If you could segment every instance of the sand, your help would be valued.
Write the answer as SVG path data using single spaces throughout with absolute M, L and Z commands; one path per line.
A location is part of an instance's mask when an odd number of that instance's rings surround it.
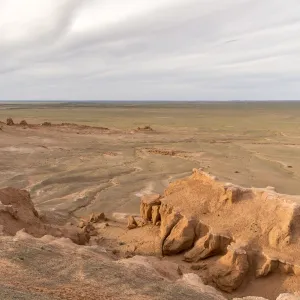
M 216 175 L 224 182 L 231 182 L 246 187 L 265 188 L 270 185 L 280 193 L 292 195 L 300 194 L 299 182 L 300 162 L 299 150 L 300 144 L 299 130 L 300 119 L 297 113 L 299 104 L 289 103 L 267 104 L 231 103 L 227 105 L 221 104 L 114 104 L 45 104 L 37 103 L 32 105 L 8 104 L 2 106 L 0 112 L 2 119 L 0 134 L 0 162 L 2 169 L 0 189 L 8 186 L 29 190 L 32 200 L 42 219 L 57 225 L 78 222 L 80 217 L 86 217 L 93 212 L 104 212 L 111 219 L 117 216 L 117 223 L 110 220 L 108 228 L 103 227 L 100 236 L 91 239 L 90 243 L 109 250 L 116 259 L 138 255 L 159 255 L 160 238 L 159 227 L 150 224 L 128 231 L 124 222 L 128 215 L 139 216 L 140 196 L 156 193 L 164 194 L 165 189 L 173 194 L 171 201 L 179 207 L 184 217 L 196 217 L 218 232 L 231 233 L 237 240 L 249 241 L 247 250 L 265 250 L 268 255 L 279 254 L 268 243 L 268 234 L 275 228 L 271 236 L 280 236 L 280 242 L 286 242 L 285 232 L 287 216 L 280 211 L 267 222 L 263 222 L 265 215 L 272 215 L 276 210 L 266 204 L 261 205 L 261 198 L 255 198 L 250 206 L 244 202 L 238 203 L 233 210 L 219 208 L 211 214 L 213 202 L 200 209 L 198 204 L 203 200 L 196 195 L 202 193 L 207 196 L 205 188 L 187 184 L 187 188 L 181 191 L 169 184 L 190 174 L 194 167 Z M 272 277 L 273 284 L 263 278 L 256 280 L 249 279 L 228 297 L 252 295 L 275 299 L 282 291 L 296 292 L 299 282 L 293 277 L 275 273 Z M 282 259 L 299 264 L 298 258 L 294 255 L 298 248 L 298 237 L 292 236 L 295 247 L 281 248 Z M 69 287 L 74 290 L 74 282 L 68 282 L 66 287 L 54 289 L 59 291 L 54 297 L 74 297 L 79 291 L 71 293 Z M 25 287 L 31 289 L 28 297 L 39 288 L 37 283 L 26 282 L 19 290 L 21 297 L 27 297 Z M 190 269 L 181 254 L 167 259 L 175 262 L 186 272 Z M 31 251 L 31 244 L 27 242 L 23 245 L 11 245 L 12 251 Z M 29 257 L 29 274 L 22 275 L 29 278 L 35 263 L 40 264 L 38 258 Z M 46 298 L 54 294 L 53 290 L 45 292 L 45 284 L 38 292 Z M 3 289 L 10 296 L 10 284 L 2 281 Z M 117 273 L 124 270 L 117 270 L 111 278 L 111 282 L 120 280 Z M 110 292 L 105 296 L 113 298 L 117 296 L 106 286 L 104 290 Z M 243 214 L 246 210 L 250 217 L 245 219 L 243 230 L 239 230 L 243 225 Z M 181 239 L 180 230 L 172 235 L 177 240 Z M 135 291 L 136 295 L 146 297 L 144 291 Z M 209 197 L 221 196 L 215 190 Z M 77 256 L 73 263 L 83 265 Z M 86 295 L 94 297 L 96 293 L 86 291 Z M 207 259 L 214 264 L 219 257 Z M 13 118 L 13 122 L 4 123 L 8 117 Z M 163 292 L 166 299 L 174 295 Z M 15 285 L 23 276 L 14 278 Z M 52 258 L 58 263 L 59 254 Z M 150 299 L 156 299 L 152 290 Z M 277 216 L 280 228 L 276 228 Z M 292 221 L 293 230 L 298 228 Z M 197 273 L 206 280 L 205 274 Z M 55 273 L 55 267 L 51 266 L 51 270 Z M 94 285 L 95 291 L 101 287 Z M 78 299 L 86 296 L 79 294 Z M 83 280 L 82 285 L 89 284 Z M 173 242 L 167 241 L 171 246 Z
M 278 192 L 289 194 L 299 194 L 300 157 L 298 153 L 300 148 L 298 105 L 293 103 L 265 104 L 238 103 L 225 105 L 221 103 L 213 104 L 112 104 L 35 104 L 15 104 L 2 105 L 0 113 L 3 122 L 11 116 L 16 124 L 25 119 L 29 124 L 41 124 L 46 121 L 55 124 L 68 123 L 63 126 L 7 126 L 3 124 L 0 134 L 0 163 L 2 167 L 0 187 L 9 186 L 28 189 L 38 209 L 45 211 L 54 211 L 56 216 L 84 215 L 96 210 L 101 210 L 111 214 L 115 212 L 126 213 L 138 213 L 139 196 L 145 193 L 162 192 L 171 181 L 188 175 L 193 168 L 201 168 L 217 175 L 220 179 L 249 187 L 259 187 L 274 186 Z M 151 124 L 152 130 L 136 130 Z

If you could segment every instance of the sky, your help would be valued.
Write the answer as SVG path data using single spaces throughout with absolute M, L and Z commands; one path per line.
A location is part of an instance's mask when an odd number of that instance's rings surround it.
M 0 100 L 300 100 L 300 0 L 83 0 L 0 0 Z

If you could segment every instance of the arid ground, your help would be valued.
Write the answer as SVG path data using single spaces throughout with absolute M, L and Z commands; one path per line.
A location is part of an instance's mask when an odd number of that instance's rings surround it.
M 271 299 L 284 299 L 299 300 L 299 244 L 300 197 L 277 194 L 299 195 L 300 148 L 300 102 L 170 103 L 55 103 L 3 103 L 0 107 L 0 156 L 1 175 L 0 184 L 0 263 L 3 273 L 0 279 L 0 296 L 5 299 L 93 299 L 100 296 L 104 299 L 120 299 L 119 288 L 125 299 L 202 299 L 223 300 L 238 296 L 261 296 Z M 279 293 L 296 293 L 286 298 Z M 57 274 L 61 280 L 52 280 Z M 222 296 L 214 288 L 224 292 Z M 219 181 L 208 173 L 218 176 Z
M 278 192 L 289 194 L 300 194 L 299 178 L 300 172 L 300 102 L 286 102 L 178 103 L 102 103 L 8 103 L 0 105 L 0 120 L 4 122 L 10 116 L 16 124 L 25 119 L 29 125 L 51 122 L 52 126 L 7 126 L 3 123 L 0 133 L 0 158 L 1 172 L 0 187 L 10 186 L 29 190 L 38 210 L 53 211 L 55 216 L 86 215 L 93 211 L 105 211 L 108 215 L 116 212 L 127 213 L 137 213 L 140 194 L 155 192 L 161 193 L 171 180 L 185 176 L 191 172 L 192 168 L 201 168 L 216 175 L 222 180 L 250 187 L 259 187 L 274 186 Z M 149 124 L 152 130 L 142 129 Z M 62 123 L 68 124 L 57 126 L 53 125 Z

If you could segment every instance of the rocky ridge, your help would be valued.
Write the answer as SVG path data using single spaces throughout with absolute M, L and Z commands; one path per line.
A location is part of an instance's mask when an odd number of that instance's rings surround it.
M 80 299 L 92 299 L 101 295 L 102 299 L 196 299 L 213 299 L 224 300 L 254 281 L 266 278 L 265 285 L 271 284 L 274 276 L 279 275 L 294 282 L 290 288 L 283 284 L 276 296 L 278 300 L 299 300 L 295 287 L 299 287 L 299 259 L 297 253 L 299 245 L 299 197 L 276 194 L 273 188 L 262 189 L 244 188 L 219 181 L 214 177 L 200 170 L 194 170 L 192 176 L 172 182 L 163 194 L 144 195 L 141 199 L 140 216 L 129 216 L 127 224 L 122 225 L 107 219 L 103 213 L 94 213 L 87 218 L 83 218 L 75 225 L 70 224 L 63 226 L 52 224 L 36 210 L 27 191 L 10 188 L 0 189 L 0 225 L 2 236 L 0 236 L 0 266 L 3 271 L 0 277 L 0 299 L 10 299 L 18 293 L 25 299 Z M 59 282 L 49 280 L 58 272 L 60 276 Z M 121 298 L 117 292 L 120 286 L 123 290 Z M 264 299 L 257 297 L 247 297 L 243 299 Z M 278 294 L 289 291 L 294 294 Z M 250 291 L 255 295 L 258 291 Z
M 144 196 L 141 200 L 141 215 L 146 221 L 151 222 L 161 220 L 160 231 L 161 238 L 160 251 L 162 255 L 176 255 L 182 253 L 185 261 L 195 263 L 210 257 L 219 257 L 214 262 L 208 265 L 207 279 L 225 292 L 231 292 L 237 289 L 250 277 L 264 277 L 276 272 L 297 277 L 300 275 L 300 260 L 298 255 L 300 248 L 300 197 L 277 194 L 272 188 L 260 189 L 240 187 L 232 184 L 220 182 L 214 177 L 200 170 L 195 169 L 191 177 L 173 182 L 165 191 L 163 196 L 156 195 Z
M 74 243 L 82 245 L 89 243 L 90 235 L 86 230 L 79 230 L 74 226 L 60 226 L 44 222 L 42 217 L 38 213 L 31 200 L 29 192 L 22 190 L 11 188 L 0 189 L 0 233 L 6 235 L 15 235 L 18 231 L 23 230 L 35 237 L 39 238 L 45 235 L 51 235 L 55 237 L 63 237 L 71 239 Z

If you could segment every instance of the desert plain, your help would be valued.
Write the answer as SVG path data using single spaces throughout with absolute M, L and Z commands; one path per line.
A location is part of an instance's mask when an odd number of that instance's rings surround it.
M 87 219 L 92 213 L 104 212 L 108 219 L 120 220 L 130 215 L 138 216 L 140 212 L 140 197 L 152 194 L 163 194 L 170 184 L 190 175 L 194 168 L 214 175 L 222 182 L 231 183 L 247 188 L 238 193 L 248 196 L 251 187 L 273 190 L 281 194 L 300 195 L 299 179 L 300 167 L 300 113 L 300 102 L 126 102 L 82 102 L 24 103 L 13 102 L 0 104 L 0 163 L 1 169 L 0 188 L 10 187 L 29 191 L 35 207 L 43 219 L 61 226 Z M 99 253 L 93 248 L 74 250 L 66 241 L 40 240 L 31 240 L 32 248 L 24 254 L 30 238 L 23 233 L 19 233 L 16 239 L 17 243 L 10 247 L 11 240 L 6 240 L 2 253 L 13 251 L 22 260 L 33 262 L 28 272 L 39 273 L 37 266 L 47 259 L 46 253 L 28 255 L 38 248 L 50 247 L 54 262 L 64 260 L 61 250 L 51 248 L 61 246 L 65 257 L 76 252 L 79 258 L 72 257 L 72 267 L 61 263 L 59 270 L 49 265 L 49 272 L 57 270 L 65 281 L 66 272 L 75 272 L 78 280 L 87 283 L 86 262 L 82 261 L 82 252 L 99 269 L 112 268 L 111 278 L 102 281 L 108 294 L 102 299 L 119 299 L 116 295 L 109 294 L 109 282 L 120 282 L 123 269 L 110 264 L 97 264 L 97 254 L 104 262 L 103 253 Z M 265 277 L 225 297 L 253 295 L 275 299 L 282 292 L 296 292 L 298 281 L 277 275 L 275 283 L 266 287 Z M 116 225 L 117 229 L 107 233 L 103 227 L 99 229 L 105 240 L 100 246 L 113 249 L 146 236 L 145 244 L 153 245 L 151 238 L 159 235 L 157 227 L 142 227 L 128 232 Z M 178 286 L 162 287 L 159 282 L 148 291 L 140 290 L 144 283 L 154 280 L 151 272 L 138 282 L 133 280 L 130 288 L 136 291 L 132 294 L 141 299 L 157 299 L 162 296 L 166 299 L 175 299 L 170 290 L 178 289 L 182 296 L 177 299 L 196 299 L 195 291 L 183 290 Z M 76 299 L 65 285 L 63 291 L 48 293 L 43 284 L 36 282 L 34 293 L 27 294 L 29 289 L 19 289 L 20 296 L 9 290 L 14 288 L 2 280 L 2 299 L 41 299 L 39 295 L 51 299 Z M 185 210 L 189 214 L 189 197 L 194 199 L 191 205 L 196 205 L 193 214 L 197 209 L 197 185 L 199 192 L 207 185 L 206 179 L 196 177 L 183 182 L 188 192 L 171 187 L 169 191 L 178 195 L 174 202 L 184 202 Z M 255 236 L 258 240 L 271 232 L 272 228 L 264 229 L 261 217 L 248 218 L 251 226 L 255 223 L 262 232 L 261 236 Z M 216 209 L 217 216 L 232 209 L 238 217 L 243 211 L 243 201 L 232 208 Z M 91 299 L 97 296 L 96 290 L 77 294 L 77 299 Z M 296 220 L 292 217 L 292 242 L 298 243 Z M 279 244 L 287 238 L 280 233 L 275 246 L 277 252 L 283 246 Z M 259 210 L 260 201 L 255 194 L 252 199 Z M 210 297 L 206 295 L 203 299 L 223 299 L 222 295 Z M 8 127 L 6 118 L 11 118 L 15 124 Z M 276 217 L 270 219 L 270 226 L 276 226 Z M 198 208 L 204 221 L 207 213 Z M 77 273 L 76 264 L 80 264 L 82 273 Z M 15 282 L 19 281 L 22 276 L 16 272 Z M 179 259 L 175 256 L 169 260 L 178 263 Z M 1 260 L 6 272 L 10 267 Z M 271 258 L 270 262 L 278 264 L 278 259 Z M 14 269 L 20 266 L 9 260 Z M 268 274 L 274 270 L 265 271 L 265 264 L 262 273 Z M 287 226 L 281 219 L 283 232 Z M 97 273 L 91 280 L 102 277 Z M 27 241 L 23 250 L 21 241 Z M 187 215 L 182 215 L 180 220 L 184 221 Z M 231 218 L 227 214 L 224 224 Z M 167 203 L 172 202 L 166 193 Z M 245 214 L 251 205 L 247 203 Z M 108 227 L 113 228 L 115 223 L 110 223 Z M 214 183 L 209 182 L 214 192 Z M 162 294 L 156 291 L 157 287 L 161 289 Z M 44 280 L 48 280 L 43 269 Z M 68 284 L 74 289 L 74 282 Z M 224 236 L 212 234 L 218 238 Z M 269 250 L 268 244 L 263 250 Z M 148 264 L 144 261 L 138 264 Z M 203 194 L 208 193 L 204 188 Z
M 222 180 L 235 183 L 247 187 L 261 187 L 274 186 L 279 193 L 300 194 L 300 151 L 300 102 L 286 102 L 178 103 L 102 103 L 17 103 L 1 104 L 0 120 L 5 122 L 10 116 L 16 124 L 24 119 L 29 124 L 41 124 L 48 121 L 52 124 L 71 123 L 64 126 L 9 127 L 3 125 L 0 134 L 0 158 L 1 172 L 0 187 L 10 186 L 29 190 L 33 200 L 40 210 L 51 210 L 61 214 L 73 212 L 77 215 L 83 215 L 99 209 L 108 212 L 137 213 L 140 194 L 153 192 L 161 193 L 171 180 L 188 175 L 193 168 L 201 168 L 217 176 Z M 137 130 L 149 125 L 152 130 Z M 70 124 L 90 126 L 81 128 Z

